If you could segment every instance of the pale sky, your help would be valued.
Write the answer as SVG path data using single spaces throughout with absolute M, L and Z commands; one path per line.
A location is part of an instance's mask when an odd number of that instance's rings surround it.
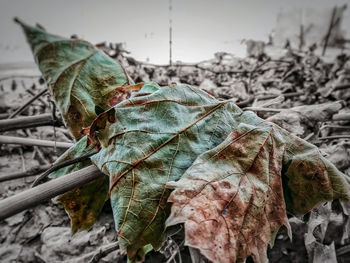
M 47 0 L 0 0 L 0 63 L 34 61 L 21 29 L 13 21 L 13 17 L 17 16 L 24 21 L 33 25 L 37 22 L 44 26 L 48 32 L 68 37 L 75 34 L 95 44 L 102 41 L 115 42 L 124 42 L 127 48 L 135 58 L 144 61 L 148 58 L 151 63 L 167 63 L 169 58 L 169 13 L 168 6 L 169 0 Z M 218 51 L 225 51 L 241 56 L 245 56 L 245 46 L 240 44 L 240 40 L 247 39 L 267 40 L 268 35 L 276 24 L 276 18 L 278 10 L 294 7 L 331 7 L 349 2 L 344 0 L 298 0 L 294 1 L 284 0 L 242 0 L 238 1 L 230 0 L 172 0 L 173 9 L 172 13 L 173 27 L 173 61 L 180 60 L 187 62 L 193 62 L 212 58 L 214 53 Z M 344 29 L 349 28 L 349 10 L 349 5 L 344 20 L 347 24 Z M 350 38 L 350 31 L 346 36 Z

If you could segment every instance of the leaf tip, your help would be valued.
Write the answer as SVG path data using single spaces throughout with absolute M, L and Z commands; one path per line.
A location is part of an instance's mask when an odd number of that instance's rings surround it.
M 13 20 L 14 22 L 18 24 L 23 25 L 23 23 L 18 17 L 14 17 Z

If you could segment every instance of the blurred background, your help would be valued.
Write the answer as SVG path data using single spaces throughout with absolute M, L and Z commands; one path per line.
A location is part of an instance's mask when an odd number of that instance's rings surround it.
M 49 32 L 68 37 L 75 34 L 95 44 L 103 41 L 123 43 L 126 49 L 131 52 L 131 56 L 139 60 L 159 64 L 169 63 L 169 20 L 172 20 L 172 61 L 195 62 L 211 58 L 215 52 L 224 51 L 242 57 L 246 55 L 246 48 L 243 40 L 253 39 L 268 42 L 270 37 L 280 38 L 284 35 L 297 38 L 300 32 L 300 25 L 304 24 L 306 36 L 312 34 L 326 35 L 333 8 L 335 6 L 341 7 L 349 1 L 341 0 L 312 0 L 308 1 L 302 0 L 291 1 L 283 0 L 268 0 L 264 1 L 256 0 L 241 1 L 223 0 L 218 1 L 204 0 L 106 0 L 97 1 L 89 0 L 62 1 L 44 0 L 0 0 L 0 63 L 27 62 L 33 61 L 32 55 L 29 48 L 19 27 L 13 23 L 13 17 L 18 17 L 30 24 L 41 23 Z M 350 39 L 350 34 L 344 30 L 350 25 L 349 10 L 345 10 L 342 15 L 342 20 L 339 25 L 345 39 Z M 311 20 L 322 28 L 324 33 L 314 25 L 309 28 Z

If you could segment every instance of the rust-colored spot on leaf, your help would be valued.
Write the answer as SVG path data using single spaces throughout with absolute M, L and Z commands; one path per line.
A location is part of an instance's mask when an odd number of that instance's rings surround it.
M 118 87 L 112 92 L 109 100 L 108 101 L 109 105 L 112 107 L 121 102 L 129 98 L 133 92 L 139 91 L 144 85 L 144 83 L 142 82 L 137 84 L 131 85 Z
M 227 141 L 212 150 L 213 154 L 219 153 L 226 158 L 212 158 L 210 154 L 204 158 L 199 158 L 180 180 L 176 189 L 169 197 L 169 201 L 173 202 L 171 214 L 167 221 L 168 225 L 181 222 L 185 223 L 186 242 L 190 246 L 198 248 L 204 256 L 213 262 L 220 262 L 227 263 L 245 259 L 251 255 L 255 262 L 263 262 L 267 260 L 266 252 L 268 243 L 271 243 L 276 233 L 282 225 L 288 226 L 284 199 L 282 193 L 281 171 L 282 161 L 285 145 L 281 144 L 274 136 L 274 132 L 269 127 L 250 131 L 246 136 L 237 137 L 237 133 L 231 133 L 231 141 Z M 249 149 L 249 151 L 242 151 L 242 146 Z M 210 183 L 205 182 L 210 178 Z

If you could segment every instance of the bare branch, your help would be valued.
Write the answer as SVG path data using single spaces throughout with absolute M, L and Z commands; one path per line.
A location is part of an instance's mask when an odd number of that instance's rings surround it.
M 247 110 L 259 112 L 271 112 L 278 113 L 282 111 L 283 109 L 266 108 L 264 108 L 266 107 L 247 107 L 242 110 Z
M 68 174 L 35 187 L 24 191 L 20 193 L 0 201 L 0 221 L 20 212 L 35 206 L 43 202 L 44 201 L 64 193 L 81 186 L 86 184 L 96 179 L 106 176 L 99 169 L 92 165 L 78 171 Z
M 2 132 L 19 129 L 31 128 L 35 127 L 53 125 L 58 126 L 62 125 L 62 122 L 58 120 L 53 120 L 53 118 L 51 114 L 47 113 L 48 114 L 42 114 L 34 116 L 22 117 L 11 119 L 0 120 L 0 132 Z
M 100 262 L 100 259 L 106 256 L 110 253 L 118 249 L 119 247 L 119 243 L 117 242 L 113 242 L 115 243 L 108 244 L 99 248 L 99 249 L 93 256 L 90 260 L 89 263 L 96 263 Z
M 48 91 L 47 89 L 43 89 L 42 91 L 37 94 L 25 103 L 18 109 L 9 116 L 9 119 L 11 119 L 18 115 L 20 113 L 24 110 L 33 102 Z
M 346 89 L 350 88 L 350 83 L 343 83 L 345 84 L 340 84 L 335 86 L 333 90 L 334 91 Z
M 32 79 L 35 78 L 39 78 L 42 76 L 38 75 L 10 75 L 12 76 L 8 76 L 1 78 L 0 77 L 0 81 L 3 81 L 8 79 L 21 78 L 28 78 Z
M 9 136 L 0 135 L 0 144 L 15 144 L 31 146 L 35 146 L 52 147 L 62 148 L 66 149 L 71 147 L 74 143 L 60 142 L 56 142 L 52 141 L 35 139 L 29 138 L 23 138 L 19 137 Z
M 319 140 L 326 140 L 341 139 L 350 139 L 350 135 L 335 135 L 331 136 L 328 136 L 316 138 Z
M 350 121 L 350 113 L 340 113 L 333 115 L 332 119 L 335 121 Z
M 47 164 L 49 165 L 39 166 L 35 166 L 28 170 L 24 172 L 18 172 L 10 174 L 2 175 L 0 175 L 0 182 L 16 179 L 26 177 L 33 176 L 43 172 L 50 168 L 53 165 Z
M 343 130 L 346 129 L 350 129 L 350 126 L 333 125 L 332 125 L 325 125 L 321 127 L 320 130 L 327 129 L 325 128 L 334 129 L 339 129 Z

